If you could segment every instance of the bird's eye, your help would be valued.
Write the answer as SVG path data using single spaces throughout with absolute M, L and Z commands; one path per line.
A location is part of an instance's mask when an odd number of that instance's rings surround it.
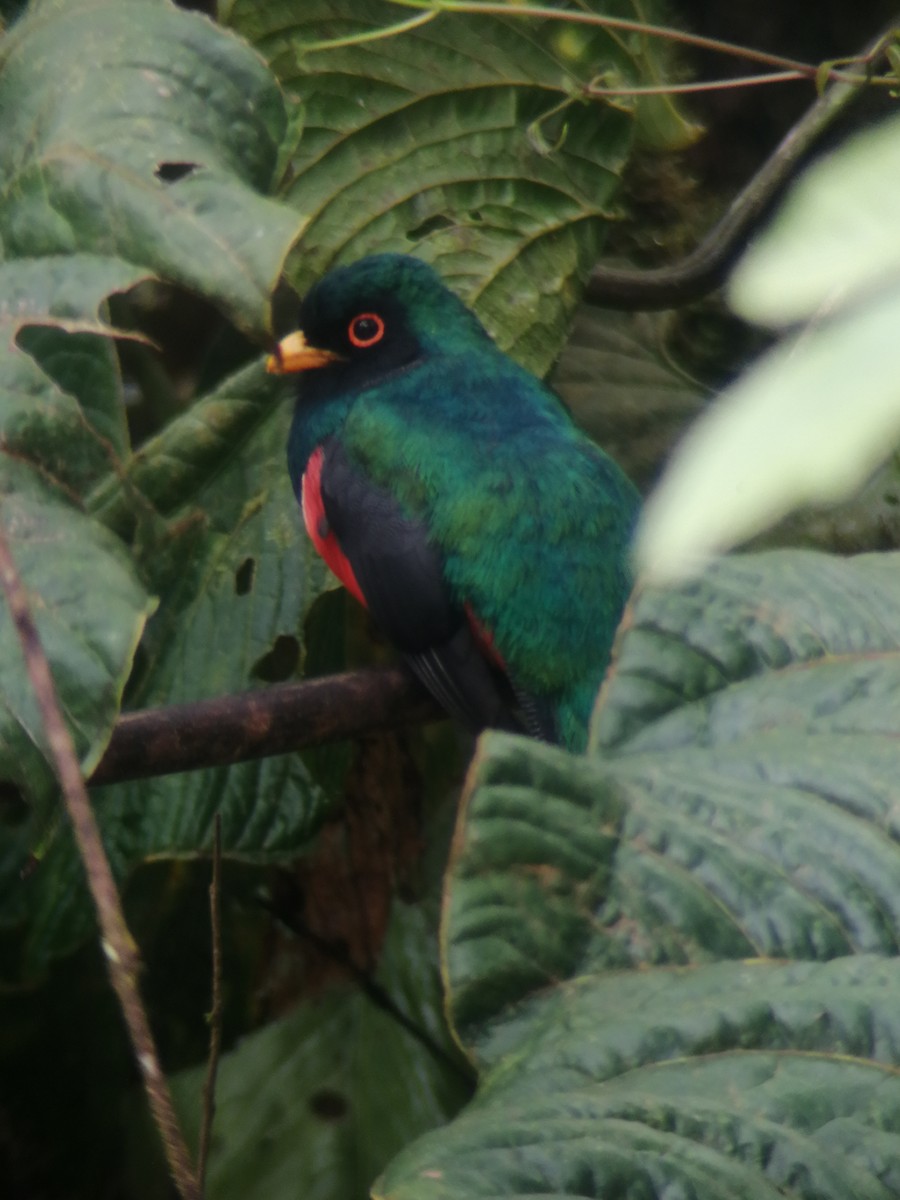
M 385 324 L 382 318 L 374 313 L 363 313 L 353 318 L 348 327 L 348 336 L 351 344 L 359 348 L 367 348 L 379 342 L 385 334 Z

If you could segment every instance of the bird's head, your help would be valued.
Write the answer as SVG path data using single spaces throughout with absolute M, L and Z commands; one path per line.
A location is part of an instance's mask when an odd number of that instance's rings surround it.
M 317 394 L 345 395 L 375 384 L 397 372 L 449 354 L 470 353 L 475 345 L 490 342 L 482 325 L 427 264 L 399 253 L 368 256 L 347 267 L 337 268 L 321 279 L 301 302 L 299 329 L 281 340 L 266 364 L 269 371 L 278 374 L 315 371 L 310 391 Z

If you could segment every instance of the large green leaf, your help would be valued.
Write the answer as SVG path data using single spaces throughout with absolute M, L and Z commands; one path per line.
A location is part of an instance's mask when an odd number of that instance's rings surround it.
M 285 255 L 302 224 L 295 213 L 267 198 L 289 123 L 283 99 L 263 64 L 240 42 L 199 15 L 181 12 L 166 0 L 43 0 L 5 36 L 0 64 L 0 107 L 6 116 L 0 170 L 4 184 L 0 212 L 0 230 L 5 258 L 31 258 L 85 251 L 115 256 L 210 297 L 237 323 L 258 333 L 268 325 L 269 297 Z
M 395 24 L 408 13 L 382 0 L 311 0 L 303 5 L 233 0 L 223 15 L 258 46 L 288 89 L 304 101 L 306 120 L 285 196 L 311 219 L 301 250 L 291 264 L 291 278 L 302 291 L 337 259 L 348 261 L 375 250 L 408 251 L 428 259 L 476 310 L 504 346 L 538 372 L 546 371 L 558 353 L 583 277 L 595 265 L 632 137 L 632 120 L 624 105 L 584 104 L 579 89 L 605 68 L 629 78 L 651 75 L 646 45 L 638 38 L 629 45 L 601 30 L 567 27 L 565 23 L 447 13 L 416 29 L 379 41 L 354 40 Z M 685 125 L 665 122 L 656 129 L 670 143 L 685 134 Z M 350 39 L 350 43 L 321 48 L 328 39 Z
M 900 1182 L 898 1122 L 900 853 L 895 797 L 900 762 L 896 734 L 900 679 L 899 561 L 895 554 L 844 560 L 786 550 L 724 561 L 681 590 L 642 590 L 628 615 L 594 720 L 591 755 L 582 759 L 505 734 L 484 738 L 470 775 L 448 879 L 442 936 L 449 1010 L 458 1034 L 484 1074 L 478 1100 L 448 1131 L 429 1135 L 391 1165 L 379 1190 L 392 1195 L 628 1194 L 661 1195 L 676 1185 L 696 1197 L 894 1195 Z
M 540 1196 L 643 1197 L 691 1196 L 699 1200 L 773 1200 L 783 1196 L 818 1200 L 889 1200 L 900 1189 L 900 1077 L 895 1069 L 900 1043 L 897 1002 L 900 991 L 900 962 L 865 956 L 825 964 L 727 963 L 699 968 L 587 976 L 558 987 L 526 1008 L 502 1045 L 505 1056 L 488 1077 L 478 1099 L 449 1129 L 426 1135 L 393 1162 L 376 1188 L 376 1196 L 407 1198 Z

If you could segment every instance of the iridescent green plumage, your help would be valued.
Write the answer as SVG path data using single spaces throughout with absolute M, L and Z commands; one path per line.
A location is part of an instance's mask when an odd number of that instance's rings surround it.
M 534 697 L 552 716 L 557 738 L 572 748 L 583 748 L 590 709 L 608 663 L 610 646 L 629 587 L 627 549 L 639 502 L 634 488 L 614 462 L 575 427 L 557 398 L 537 379 L 496 348 L 475 317 L 424 263 L 402 256 L 380 254 L 326 276 L 304 301 L 300 320 L 308 343 L 335 353 L 329 366 L 304 373 L 290 438 L 288 463 L 297 488 L 313 452 L 329 440 L 377 491 L 393 497 L 402 513 L 420 522 L 440 560 L 444 586 L 453 605 L 487 631 L 517 694 Z M 373 314 L 385 323 L 377 344 L 360 348 L 347 339 L 350 322 Z M 397 598 L 413 606 L 412 595 Z

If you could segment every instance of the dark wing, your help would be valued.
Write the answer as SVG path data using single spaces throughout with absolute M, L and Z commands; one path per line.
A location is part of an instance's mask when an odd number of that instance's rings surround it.
M 441 552 L 430 541 L 424 523 L 405 514 L 395 499 L 354 465 L 337 439 L 329 438 L 323 444 L 320 490 L 324 516 L 353 572 L 375 623 L 403 654 L 410 667 L 447 712 L 473 730 L 489 727 L 521 730 L 524 724 L 513 715 L 514 695 L 501 674 L 486 662 L 462 608 L 452 601 L 445 582 Z

